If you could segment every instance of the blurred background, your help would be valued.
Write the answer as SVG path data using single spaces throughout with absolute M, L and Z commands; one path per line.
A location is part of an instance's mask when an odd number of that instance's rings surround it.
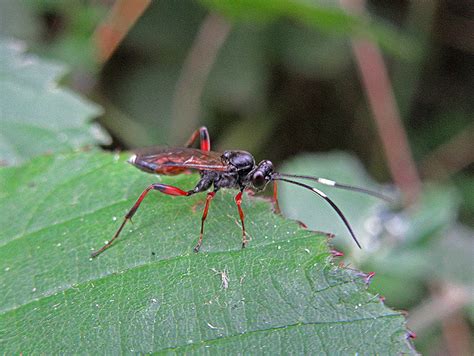
M 142 146 L 183 144 L 197 126 L 208 126 L 214 150 L 241 149 L 252 152 L 257 160 L 270 159 L 283 172 L 318 176 L 382 191 L 399 198 L 399 203 L 390 205 L 352 192 L 324 189 L 344 211 L 365 248 L 361 251 L 354 245 L 341 222 L 324 202 L 297 188 L 280 186 L 283 215 L 302 221 L 312 229 L 335 233 L 334 246 L 346 254 L 341 263 L 375 274 L 369 288 L 392 308 L 408 310 L 408 326 L 417 335 L 415 342 L 418 352 L 435 355 L 473 354 L 474 196 L 474 3 L 470 0 L 396 1 L 323 0 L 319 1 L 180 1 L 166 0 L 26 1 L 2 0 L 0 5 L 0 37 L 25 40 L 31 53 L 70 65 L 71 73 L 62 82 L 101 105 L 106 113 L 96 120 L 113 138 L 104 150 L 124 150 Z

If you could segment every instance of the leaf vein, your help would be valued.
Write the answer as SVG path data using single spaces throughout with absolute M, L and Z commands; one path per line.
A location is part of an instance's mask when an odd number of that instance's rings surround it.
M 389 313 L 391 314 L 386 314 L 375 317 L 369 317 L 353 319 L 330 321 L 322 321 L 312 322 L 298 323 L 286 325 L 278 326 L 266 329 L 258 329 L 246 332 L 244 335 L 240 334 L 232 335 L 205 340 L 198 342 L 180 345 L 173 347 L 166 348 L 154 351 L 156 352 L 177 351 L 189 348 L 201 347 L 208 344 L 216 343 L 220 341 L 224 341 L 241 338 L 242 336 L 247 337 L 250 335 L 255 334 L 269 332 L 286 329 L 297 328 L 302 326 L 321 325 L 334 325 L 354 323 L 389 318 L 401 317 L 403 314 L 395 313 Z

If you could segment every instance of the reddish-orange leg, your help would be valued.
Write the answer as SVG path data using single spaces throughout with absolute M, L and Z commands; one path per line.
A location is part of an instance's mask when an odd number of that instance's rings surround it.
M 202 244 L 204 229 L 204 224 L 208 214 L 208 210 L 212 199 L 215 195 L 215 191 L 211 192 L 208 192 L 206 199 L 206 202 L 201 221 L 201 225 L 200 236 L 197 244 L 194 249 L 195 252 L 199 252 L 200 248 Z
M 199 135 L 200 141 L 200 149 L 204 151 L 209 151 L 211 150 L 210 137 L 207 128 L 203 126 L 198 129 L 191 135 L 190 139 L 186 142 L 185 147 L 189 147 L 193 145 Z
M 185 145 L 185 147 L 189 147 L 193 145 L 199 135 L 200 141 L 200 149 L 204 151 L 210 151 L 211 149 L 210 137 L 208 131 L 206 127 L 202 126 L 193 133 L 190 138 Z M 202 244 L 203 235 L 204 229 L 204 224 L 207 217 L 210 202 L 215 195 L 216 191 L 207 193 L 205 208 L 202 216 L 200 236 L 197 244 L 194 249 L 195 253 L 199 251 Z
M 147 187 L 141 194 L 135 203 L 125 216 L 122 223 L 110 241 L 107 242 L 103 247 L 96 251 L 91 254 L 91 257 L 95 257 L 111 246 L 114 240 L 118 237 L 126 223 L 130 220 L 136 212 L 143 200 L 146 196 L 151 190 L 157 190 L 165 194 L 175 196 L 188 196 L 196 192 L 192 190 L 186 192 L 176 187 L 164 184 L 156 183 Z
M 235 200 L 238 210 L 242 226 L 242 248 L 245 248 L 246 246 L 248 241 L 247 241 L 245 228 L 244 221 L 245 216 L 241 207 L 242 197 L 242 191 L 241 191 L 235 196 Z
M 273 199 L 272 199 L 274 211 L 276 214 L 280 214 L 281 212 L 279 205 L 278 196 L 278 191 L 277 182 L 275 181 L 273 181 Z
M 111 246 L 114 240 L 119 236 L 125 225 L 133 216 L 139 207 L 141 203 L 150 190 L 157 190 L 165 194 L 176 196 L 188 196 L 207 189 L 208 188 L 198 185 L 194 190 L 188 191 L 184 191 L 176 187 L 157 183 L 151 185 L 144 190 L 127 214 L 126 214 L 122 223 L 111 239 L 101 248 L 91 254 L 91 257 L 95 257 Z M 203 126 L 193 133 L 185 146 L 188 147 L 192 145 L 199 136 L 200 140 L 200 149 L 204 151 L 210 151 L 210 137 L 207 128 Z M 199 250 L 199 248 L 202 242 L 203 229 L 210 201 L 215 194 L 214 192 L 208 194 L 208 198 L 206 202 L 206 206 L 203 215 L 201 229 L 201 233 L 198 244 L 195 249 Z

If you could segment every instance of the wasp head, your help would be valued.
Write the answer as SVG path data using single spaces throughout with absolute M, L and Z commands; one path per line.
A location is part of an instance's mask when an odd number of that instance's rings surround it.
M 250 180 L 252 184 L 255 188 L 260 190 L 264 188 L 268 182 L 272 181 L 272 175 L 274 168 L 272 162 L 268 160 L 263 160 L 258 165 L 249 175 L 251 175 Z

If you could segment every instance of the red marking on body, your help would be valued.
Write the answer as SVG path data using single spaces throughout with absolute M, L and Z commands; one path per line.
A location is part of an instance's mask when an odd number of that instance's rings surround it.
M 186 170 L 186 169 L 179 167 L 165 167 L 157 169 L 154 171 L 158 174 L 169 175 L 176 175 L 184 173 Z
M 280 214 L 281 212 L 278 199 L 278 189 L 277 182 L 275 181 L 273 181 L 273 197 L 272 201 L 274 206 L 274 211 L 276 214 Z M 307 228 L 306 224 L 303 228 Z
M 245 247 L 247 243 L 245 227 L 244 220 L 245 217 L 243 211 L 241 207 L 242 199 L 242 191 L 241 191 L 235 196 L 235 200 L 238 210 L 242 226 L 242 247 Z
M 244 219 L 244 214 L 241 208 L 242 196 L 242 192 L 239 192 L 235 197 L 235 201 L 237 205 L 241 221 L 242 220 Z
M 206 151 L 210 151 L 210 145 L 209 141 L 202 141 L 201 144 L 201 150 Z
M 157 185 L 157 189 L 162 192 L 169 195 L 176 196 L 184 196 L 189 195 L 188 192 L 182 190 L 176 187 L 168 186 L 165 185 L 161 186 Z
M 181 173 L 187 170 L 209 170 L 221 172 L 227 171 L 229 168 L 221 159 L 222 153 L 191 148 L 149 148 L 135 151 L 137 156 L 133 164 L 140 169 L 147 171 L 152 167 L 155 173 L 172 175 Z
M 202 127 L 199 129 L 200 135 L 200 146 L 201 150 L 206 151 L 210 151 L 211 149 L 210 138 L 206 127 Z
M 208 210 L 210 205 L 210 202 L 215 195 L 215 192 L 208 192 L 207 194 L 205 207 L 203 213 L 201 221 L 201 227 L 200 236 L 197 244 L 194 249 L 195 252 L 198 252 L 202 244 L 204 229 L 204 224 L 208 214 Z
M 197 138 L 199 134 L 200 130 L 195 130 L 197 131 L 194 131 L 189 140 L 186 142 L 185 147 L 190 147 L 194 143 Z
M 207 194 L 205 206 L 202 218 L 202 220 L 205 220 L 207 218 L 210 202 L 215 195 L 215 192 L 210 192 Z
M 202 126 L 198 130 L 194 131 L 189 140 L 186 142 L 185 147 L 191 147 L 196 140 L 199 134 L 200 140 L 200 149 L 204 151 L 210 151 L 210 140 L 208 132 L 206 127 Z
M 149 191 L 153 189 L 153 185 L 151 185 L 145 189 L 141 194 L 135 203 L 127 214 L 126 213 L 125 219 L 130 219 L 131 221 L 132 216 L 133 216 L 140 205 L 142 201 L 148 193 Z
M 119 236 L 127 221 L 131 221 L 132 218 L 136 212 L 143 200 L 146 196 L 151 190 L 157 190 L 165 194 L 176 196 L 187 196 L 191 194 L 176 187 L 163 184 L 155 183 L 147 187 L 141 194 L 135 203 L 125 216 L 122 223 L 110 241 L 107 242 L 103 247 L 96 251 L 92 252 L 91 257 L 95 257 L 111 246 L 114 240 Z

